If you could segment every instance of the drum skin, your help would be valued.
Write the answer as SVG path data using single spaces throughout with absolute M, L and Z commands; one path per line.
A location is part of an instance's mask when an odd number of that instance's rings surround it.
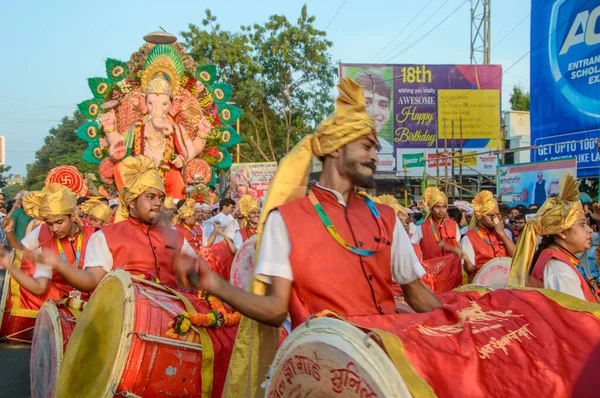
M 58 373 L 63 359 L 63 355 L 76 323 L 73 313 L 62 304 L 51 301 L 47 301 L 41 308 L 36 321 L 31 350 L 30 373 L 31 397 L 36 398 L 54 397 Z
M 112 272 L 104 278 L 90 299 L 73 332 L 58 378 L 57 397 L 74 397 L 86 390 L 86 397 L 101 397 L 119 394 L 133 394 L 146 397 L 164 396 L 177 397 L 200 396 L 204 393 L 216 397 L 221 395 L 238 326 L 215 329 L 198 328 L 200 335 L 191 329 L 182 337 L 174 331 L 174 317 L 187 310 L 179 297 L 168 290 L 135 277 L 131 277 L 121 269 Z M 198 300 L 196 295 L 180 293 L 188 299 L 199 313 L 206 313 L 211 309 L 206 302 Z M 210 362 L 204 360 L 202 352 L 208 352 L 207 358 L 212 358 L 212 366 L 202 367 Z M 212 384 L 203 384 L 204 376 L 213 378 Z
M 231 267 L 230 279 L 230 283 L 234 286 L 246 291 L 249 289 L 250 283 L 253 275 L 256 252 L 256 247 L 257 235 L 254 235 L 246 240 L 242 245 L 236 254 Z
M 506 288 L 512 260 L 512 258 L 506 257 L 498 257 L 486 262 L 475 276 L 473 280 L 473 284 L 485 286 L 488 286 L 495 290 L 497 289 Z

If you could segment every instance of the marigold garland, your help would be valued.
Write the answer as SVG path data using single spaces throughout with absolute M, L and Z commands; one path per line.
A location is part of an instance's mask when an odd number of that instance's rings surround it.
M 138 275 L 139 278 L 147 280 L 156 284 L 160 284 L 160 280 L 152 274 L 148 272 L 144 272 Z
M 226 326 L 233 326 L 239 324 L 242 315 L 237 311 L 229 312 L 221 300 L 215 296 L 206 293 L 200 292 L 197 297 L 206 300 L 212 309 L 208 313 L 204 314 L 197 313 L 193 314 L 185 312 L 174 318 L 174 331 L 183 337 L 188 332 L 192 325 L 198 327 L 203 327 L 218 328 Z
M 63 303 L 66 307 L 71 308 L 78 311 L 83 311 L 84 307 L 86 306 L 87 302 L 79 299 L 71 298 L 73 297 L 67 297 L 63 302 Z

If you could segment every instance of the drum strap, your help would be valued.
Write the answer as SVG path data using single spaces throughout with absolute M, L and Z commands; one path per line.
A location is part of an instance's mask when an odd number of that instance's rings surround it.
M 202 398 L 210 398 L 212 393 L 214 360 L 214 350 L 210 336 L 204 327 L 197 328 L 202 348 L 202 367 L 201 371 L 202 383 Z M 188 313 L 195 314 L 197 312 L 187 297 L 186 297 L 179 292 L 164 285 L 159 285 L 141 278 L 131 275 L 132 279 L 168 292 L 172 294 L 180 299 Z
M 406 383 L 407 387 L 413 396 L 418 397 L 435 397 L 437 396 L 431 386 L 417 372 L 407 357 L 401 339 L 397 336 L 379 329 L 370 329 L 348 321 L 338 314 L 332 311 L 326 310 L 316 315 L 318 317 L 331 317 L 339 319 L 352 325 L 362 330 L 371 332 L 377 336 L 382 344 L 388 355 L 394 364 L 397 370 Z

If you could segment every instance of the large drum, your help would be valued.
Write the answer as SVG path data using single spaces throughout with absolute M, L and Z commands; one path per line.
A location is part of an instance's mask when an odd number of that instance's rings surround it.
M 6 272 L 4 280 L 0 305 L 0 343 L 17 344 L 31 344 L 32 337 L 38 311 L 44 300 L 37 297 L 28 292 L 20 286 L 18 282 L 12 278 L 9 272 Z M 17 250 L 13 263 L 29 275 L 33 275 L 35 269 L 35 265 L 28 261 L 22 261 L 23 251 Z
M 318 397 L 332 396 L 355 397 L 411 397 L 407 387 L 394 365 L 386 353 L 371 336 L 348 323 L 336 319 L 326 318 L 312 319 L 300 326 L 290 335 L 279 349 L 267 378 L 266 397 L 303 397 L 308 395 Z
M 254 235 L 245 241 L 237 252 L 231 267 L 230 279 L 230 283 L 234 286 L 247 291 L 250 285 L 253 273 L 256 254 L 256 249 L 257 235 Z
M 56 397 L 104 397 L 113 395 L 155 397 L 163 396 L 176 397 L 200 396 L 204 397 L 221 395 L 231 353 L 238 326 L 213 329 L 193 326 L 182 335 L 176 331 L 175 318 L 185 312 L 207 313 L 212 310 L 207 302 L 196 299 L 197 295 L 177 292 L 136 277 L 131 276 L 119 268 L 106 276 L 92 295 L 73 332 L 60 369 L 56 393 Z
M 63 354 L 76 323 L 76 312 L 70 309 L 60 302 L 47 301 L 40 309 L 36 322 L 32 342 L 30 368 L 31 397 L 36 398 L 53 397 L 60 367 L 63 359 Z
M 475 276 L 472 283 L 476 285 L 488 286 L 495 290 L 498 289 L 506 288 L 512 260 L 512 258 L 506 257 L 498 257 L 486 262 Z

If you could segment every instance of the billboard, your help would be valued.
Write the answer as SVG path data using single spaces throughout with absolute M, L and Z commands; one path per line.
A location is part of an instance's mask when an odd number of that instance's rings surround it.
M 531 151 L 532 159 L 536 161 L 576 157 L 579 177 L 597 176 L 600 171 L 600 155 L 596 141 L 600 135 L 600 0 L 532 0 L 531 29 L 531 131 L 532 145 L 540 147 Z
M 230 186 L 232 199 L 238 199 L 243 195 L 247 194 L 258 200 L 266 195 L 269 185 L 277 170 L 277 162 L 264 162 L 262 163 L 236 163 L 231 166 L 230 171 Z
M 373 116 L 381 145 L 379 153 L 380 162 L 378 172 L 393 173 L 404 175 L 403 157 L 408 155 L 412 165 L 419 154 L 423 154 L 429 163 L 440 157 L 448 157 L 454 147 L 456 153 L 462 145 L 464 152 L 473 152 L 479 154 L 497 148 L 500 135 L 500 97 L 502 69 L 500 65 L 421 65 L 413 64 L 399 65 L 377 64 L 340 64 L 340 77 L 351 77 L 363 87 L 368 111 Z M 481 162 L 475 155 L 472 166 L 463 168 L 463 174 L 472 175 L 477 173 L 496 174 L 496 166 Z M 424 169 L 413 166 L 406 169 L 407 176 L 422 176 Z M 454 162 L 455 170 L 458 174 L 458 162 Z M 452 163 L 447 163 L 450 168 Z
M 504 165 L 499 167 L 497 192 L 499 192 L 499 197 L 502 202 L 510 206 L 522 205 L 529 206 L 533 204 L 541 206 L 546 199 L 559 193 L 559 186 L 560 178 L 568 172 L 572 172 L 573 176 L 577 177 L 577 162 L 575 158 L 535 163 L 528 163 L 513 165 Z

